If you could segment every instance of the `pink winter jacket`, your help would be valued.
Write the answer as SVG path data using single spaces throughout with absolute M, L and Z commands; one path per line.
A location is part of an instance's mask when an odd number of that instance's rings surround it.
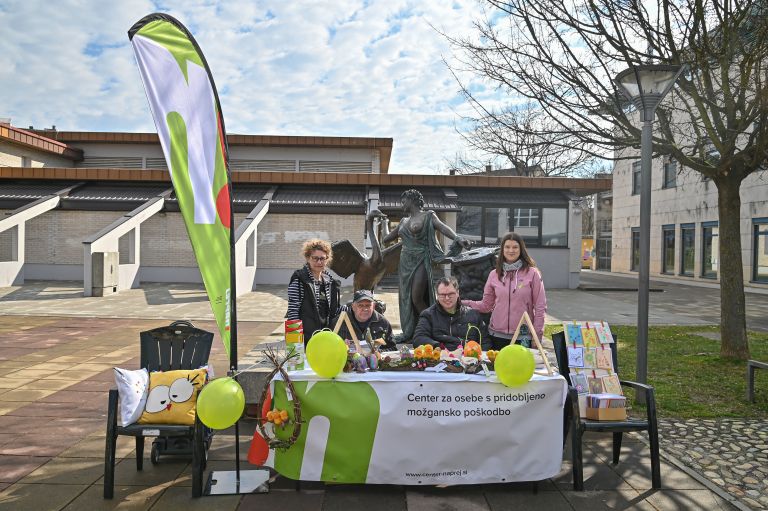
M 547 307 L 545 291 L 541 275 L 537 268 L 528 267 L 527 269 L 507 272 L 500 281 L 495 269 L 491 271 L 484 288 L 483 299 L 478 301 L 462 300 L 462 304 L 466 305 L 483 313 L 492 312 L 490 320 L 490 329 L 496 332 L 513 334 L 525 310 L 529 313 L 539 339 L 542 338 Z

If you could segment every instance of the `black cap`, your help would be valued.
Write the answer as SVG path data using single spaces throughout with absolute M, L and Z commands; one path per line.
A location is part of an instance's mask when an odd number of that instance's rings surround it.
M 353 304 L 363 300 L 375 301 L 372 291 L 366 289 L 362 289 L 355 292 L 353 296 Z

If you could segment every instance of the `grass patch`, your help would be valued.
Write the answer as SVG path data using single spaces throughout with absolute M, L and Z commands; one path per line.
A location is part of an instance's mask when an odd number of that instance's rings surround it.
M 684 418 L 708 418 L 725 417 L 768 418 L 768 371 L 757 370 L 755 380 L 755 403 L 747 403 L 746 398 L 746 362 L 724 359 L 719 356 L 720 341 L 709 339 L 695 334 L 695 332 L 719 332 L 719 326 L 652 326 L 649 330 L 648 363 L 648 382 L 656 388 L 657 409 L 660 416 Z M 619 374 L 622 379 L 634 381 L 636 365 L 636 326 L 610 326 L 618 338 Z M 768 334 L 749 332 L 751 358 L 763 361 L 768 361 Z M 544 332 L 548 337 L 562 330 L 562 325 L 547 325 Z

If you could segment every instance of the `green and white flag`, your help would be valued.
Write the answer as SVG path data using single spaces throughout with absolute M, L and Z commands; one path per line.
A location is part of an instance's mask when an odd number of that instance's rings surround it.
M 230 332 L 234 293 L 231 272 L 233 254 L 231 240 L 232 205 L 224 124 L 218 97 L 210 70 L 198 45 L 187 29 L 172 17 L 162 14 L 151 14 L 138 21 L 129 31 L 129 35 L 179 205 L 218 326 L 228 354 L 230 354 Z

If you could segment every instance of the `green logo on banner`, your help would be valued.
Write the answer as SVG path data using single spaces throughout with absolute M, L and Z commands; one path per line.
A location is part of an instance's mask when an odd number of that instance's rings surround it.
M 365 483 L 377 429 L 380 409 L 379 399 L 374 389 L 368 383 L 360 382 L 338 384 L 332 381 L 315 382 L 307 393 L 308 382 L 294 382 L 294 387 L 302 404 L 301 409 L 303 423 L 300 436 L 295 444 L 289 449 L 275 451 L 275 470 L 287 477 L 300 480 L 301 469 L 308 430 L 312 427 L 312 419 L 319 416 L 328 418 L 330 425 L 320 480 L 350 483 Z M 288 402 L 283 382 L 276 382 L 274 399 L 275 407 L 281 409 L 290 409 L 293 404 Z M 277 429 L 277 437 L 288 439 L 293 429 L 289 427 L 284 430 Z

